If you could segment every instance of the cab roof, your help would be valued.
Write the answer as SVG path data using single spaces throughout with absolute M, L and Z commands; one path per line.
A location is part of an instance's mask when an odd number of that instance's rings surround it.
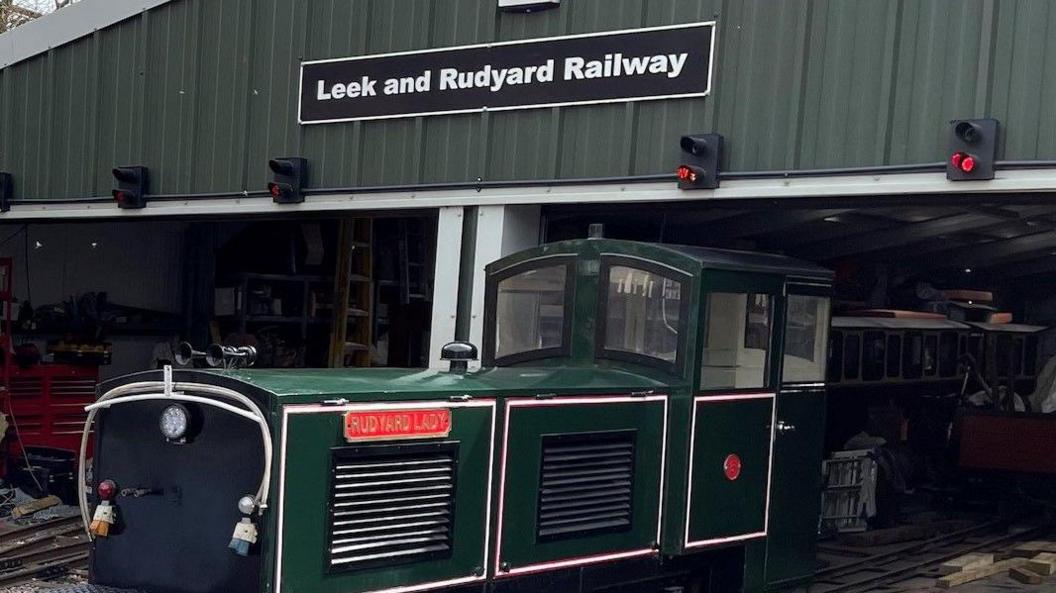
M 671 244 L 604 239 L 577 239 L 546 244 L 510 255 L 487 266 L 488 272 L 494 272 L 535 258 L 558 255 L 626 254 L 674 266 L 688 272 L 698 269 L 713 269 L 772 274 L 830 282 L 834 276 L 833 272 L 812 262 L 774 254 Z
M 710 248 L 693 246 L 658 244 L 659 247 L 679 253 L 697 260 L 703 268 L 714 268 L 766 273 L 778 273 L 790 276 L 799 276 L 831 280 L 834 275 L 832 271 L 808 261 L 775 254 L 727 249 Z

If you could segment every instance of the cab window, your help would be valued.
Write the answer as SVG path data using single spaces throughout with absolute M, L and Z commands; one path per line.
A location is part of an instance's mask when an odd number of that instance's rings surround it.
M 564 352 L 567 343 L 570 300 L 568 294 L 570 264 L 562 263 L 555 265 L 546 265 L 522 270 L 497 281 L 495 288 L 495 306 L 494 355 L 496 360 L 516 358 L 535 358 Z
M 880 331 L 868 331 L 863 333 L 861 375 L 862 381 L 877 381 L 883 379 L 885 370 L 886 358 L 886 335 Z
M 677 370 L 684 331 L 683 326 L 685 314 L 682 305 L 687 302 L 682 279 L 655 270 L 612 263 L 603 268 L 602 300 L 601 305 L 603 311 L 601 356 L 632 359 L 648 364 L 652 362 L 669 369 Z
M 764 388 L 768 386 L 768 364 L 773 314 L 771 296 L 762 294 L 728 293 L 712 293 L 708 297 L 705 327 L 706 331 L 701 368 L 701 390 Z
M 788 299 L 785 338 L 783 380 L 790 383 L 821 382 L 825 380 L 825 369 L 826 365 L 825 350 L 828 338 L 830 308 L 828 299 L 816 296 L 790 295 Z

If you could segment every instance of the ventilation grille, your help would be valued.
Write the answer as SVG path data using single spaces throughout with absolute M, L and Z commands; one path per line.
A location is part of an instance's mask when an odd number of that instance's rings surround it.
M 328 564 L 332 572 L 389 566 L 449 556 L 452 548 L 457 450 L 457 443 L 422 445 L 353 447 L 334 449 L 332 466 L 331 521 Z
M 633 431 L 560 435 L 543 437 L 543 444 L 537 524 L 537 536 L 540 541 L 577 538 L 606 532 L 625 531 L 631 529 L 634 476 L 635 435 Z

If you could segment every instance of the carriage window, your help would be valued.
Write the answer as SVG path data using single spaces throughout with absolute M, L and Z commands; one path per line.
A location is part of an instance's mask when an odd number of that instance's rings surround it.
M 499 359 L 528 352 L 558 349 L 563 347 L 565 330 L 567 264 L 532 269 L 499 281 L 497 286 L 495 348 L 495 357 Z
M 713 390 L 718 389 L 762 388 L 768 386 L 768 360 L 772 322 L 772 298 L 768 295 L 756 294 L 712 293 L 708 299 L 705 342 L 701 372 L 701 389 Z
M 923 335 L 917 332 L 907 332 L 903 346 L 902 355 L 903 378 L 908 379 L 918 379 L 922 377 L 923 345 Z
M 841 378 L 841 374 L 843 363 L 843 333 L 839 331 L 833 331 L 831 335 L 829 347 L 829 359 L 827 371 L 827 380 L 830 382 L 839 382 Z
M 877 331 L 865 332 L 863 339 L 862 376 L 863 381 L 876 381 L 883 378 L 886 360 L 885 352 L 886 344 L 886 338 L 883 332 Z
M 623 266 L 612 266 L 609 270 L 606 308 L 604 349 L 655 358 L 672 364 L 676 362 L 679 344 L 680 319 L 682 300 L 682 282 L 665 277 L 655 272 Z
M 1038 353 L 1038 338 L 1034 335 L 1026 337 L 1024 359 L 1024 375 L 1028 376 L 1032 376 L 1036 374 Z
M 902 348 L 902 339 L 900 335 L 892 334 L 887 337 L 886 368 L 886 376 L 890 378 L 898 378 L 901 372 Z
M 1006 334 L 996 336 L 996 369 L 999 377 L 1008 377 L 1011 367 L 1011 358 L 1013 355 L 1013 350 L 1012 337 Z
M 929 335 L 925 337 L 924 344 L 923 373 L 928 376 L 934 376 L 937 371 L 938 343 L 938 337 L 935 335 Z
M 861 337 L 857 334 L 850 334 L 845 338 L 844 345 L 844 378 L 849 379 L 856 379 L 859 377 L 861 353 Z
M 977 362 L 981 369 L 983 367 L 983 361 L 984 353 L 982 350 L 982 335 L 971 335 L 968 339 L 966 354 L 972 356 Z
M 820 297 L 796 295 L 790 295 L 788 299 L 784 354 L 783 380 L 787 382 L 819 382 L 825 379 L 825 349 L 829 324 L 829 299 Z
M 957 334 L 953 332 L 945 332 L 940 335 L 939 344 L 939 357 L 938 361 L 939 373 L 940 377 L 951 377 L 956 375 L 957 369 L 957 360 L 958 338 Z

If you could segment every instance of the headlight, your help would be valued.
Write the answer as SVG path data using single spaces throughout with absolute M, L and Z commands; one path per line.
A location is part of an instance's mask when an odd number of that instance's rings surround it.
M 190 422 L 190 414 L 188 409 L 184 406 L 180 404 L 172 404 L 164 409 L 161 415 L 159 424 L 161 431 L 166 438 L 173 441 L 182 439 L 186 436 Z

